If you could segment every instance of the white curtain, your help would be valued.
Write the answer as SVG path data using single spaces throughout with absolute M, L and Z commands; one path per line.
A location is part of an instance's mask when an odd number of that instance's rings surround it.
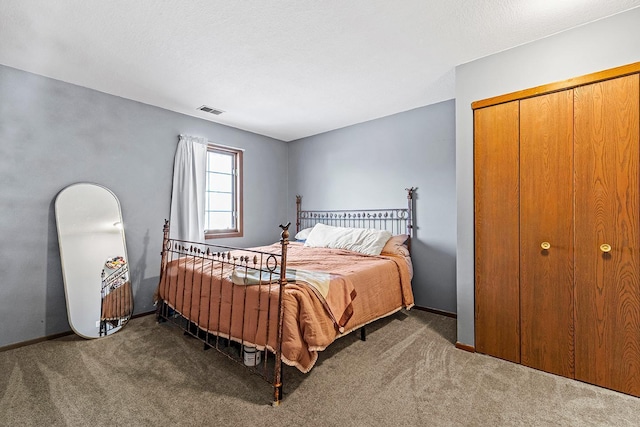
M 207 139 L 181 135 L 176 152 L 174 164 L 170 220 L 170 238 L 200 242 L 204 242 L 204 219 Z

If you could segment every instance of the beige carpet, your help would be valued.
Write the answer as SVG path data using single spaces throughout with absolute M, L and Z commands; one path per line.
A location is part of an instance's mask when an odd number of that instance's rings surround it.
M 270 407 L 272 389 L 268 384 L 214 351 L 203 352 L 200 342 L 185 336 L 174 325 L 156 324 L 153 315 L 135 319 L 121 332 L 105 339 L 88 341 L 72 336 L 0 353 L 0 425 L 13 426 L 206 426 L 254 426 L 263 425 L 309 426 L 640 426 L 640 399 L 537 371 L 482 355 L 454 349 L 455 319 L 414 310 L 407 313 L 399 313 L 370 325 L 366 342 L 358 341 L 359 334 L 352 334 L 339 340 L 323 353 L 314 370 L 305 375 L 290 367 L 285 368 L 285 399 L 280 407 Z

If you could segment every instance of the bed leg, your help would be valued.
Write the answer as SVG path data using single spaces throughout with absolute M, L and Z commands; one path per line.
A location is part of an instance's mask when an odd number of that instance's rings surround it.
M 162 301 L 158 301 L 157 303 L 155 317 L 156 315 L 156 322 L 159 323 L 166 321 L 162 315 L 162 314 L 164 307 L 164 302 Z
M 365 326 L 362 326 L 360 329 L 360 338 L 362 341 L 366 341 L 366 331 Z
M 274 384 L 274 400 L 272 404 L 272 406 L 279 406 L 281 402 L 282 398 L 282 383 L 278 384 Z

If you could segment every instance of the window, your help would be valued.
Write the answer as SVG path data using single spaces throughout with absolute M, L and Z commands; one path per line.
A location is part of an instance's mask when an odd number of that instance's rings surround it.
M 205 238 L 230 237 L 242 237 L 242 151 L 237 149 L 209 144 L 207 151 L 206 178 L 205 223 Z

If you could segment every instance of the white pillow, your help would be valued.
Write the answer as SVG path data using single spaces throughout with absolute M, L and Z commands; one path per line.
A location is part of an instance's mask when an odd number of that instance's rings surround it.
M 312 247 L 322 247 L 340 249 L 345 249 L 369 255 L 379 255 L 386 243 L 392 236 L 392 232 L 372 229 L 335 227 L 317 223 L 306 238 L 305 246 Z
M 311 227 L 302 230 L 295 235 L 295 239 L 298 240 L 306 240 L 313 227 Z

